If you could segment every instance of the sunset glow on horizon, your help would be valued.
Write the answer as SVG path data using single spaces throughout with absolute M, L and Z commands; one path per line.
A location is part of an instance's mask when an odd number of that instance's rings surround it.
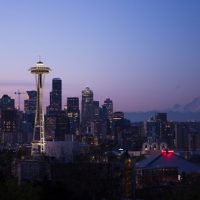
M 194 98 L 200 96 L 199 82 L 200 66 L 200 1 L 173 0 L 165 1 L 156 0 L 148 1 L 130 0 L 122 1 L 118 0 L 102 1 L 91 0 L 61 1 L 44 0 L 28 1 L 23 0 L 15 1 L 9 0 L 0 2 L 1 39 L 0 56 L 1 60 L 0 95 L 6 94 L 16 99 L 15 103 L 18 103 L 16 91 L 36 90 L 34 77 L 27 70 L 38 62 L 39 55 L 46 66 L 52 69 L 51 73 L 45 78 L 45 92 L 44 96 L 45 104 L 48 105 L 52 79 L 58 77 L 62 79 L 63 89 L 63 105 L 65 105 L 67 97 L 75 96 L 81 98 L 81 92 L 87 85 L 94 91 L 94 100 L 99 100 L 101 106 L 106 98 L 112 99 L 114 104 L 114 110 L 127 112 L 136 111 L 160 110 L 172 107 L 176 104 L 184 104 L 189 102 Z M 28 96 L 24 94 L 21 97 L 21 105 Z

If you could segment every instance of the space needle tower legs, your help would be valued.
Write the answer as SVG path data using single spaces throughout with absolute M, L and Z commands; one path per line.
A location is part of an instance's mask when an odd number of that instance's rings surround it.
M 44 120 L 43 101 L 43 92 L 44 80 L 45 74 L 48 74 L 51 69 L 47 67 L 43 64 L 44 63 L 40 61 L 38 62 L 37 62 L 36 66 L 29 69 L 30 72 L 35 75 L 37 91 L 37 101 L 36 105 L 35 122 L 33 136 L 32 144 L 31 149 L 31 155 L 34 156 L 41 155 L 45 153 L 45 139 Z

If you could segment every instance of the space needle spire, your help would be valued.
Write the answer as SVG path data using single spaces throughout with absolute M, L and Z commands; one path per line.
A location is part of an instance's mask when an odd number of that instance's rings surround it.
M 32 144 L 31 149 L 31 155 L 33 156 L 37 155 L 41 155 L 45 153 L 45 137 L 44 120 L 43 101 L 43 90 L 45 74 L 48 74 L 51 70 L 51 69 L 45 66 L 42 61 L 39 60 L 33 68 L 32 66 L 29 70 L 31 73 L 35 75 L 37 91 L 37 101 L 36 105 L 35 122 L 33 136 Z

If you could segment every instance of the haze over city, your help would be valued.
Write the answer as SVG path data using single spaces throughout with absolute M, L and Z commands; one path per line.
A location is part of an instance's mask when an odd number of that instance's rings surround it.
M 94 92 L 94 99 L 100 100 L 101 105 L 108 96 L 114 101 L 114 110 L 131 111 L 146 111 L 154 109 L 163 109 L 171 107 L 175 104 L 186 104 L 196 97 L 200 96 L 199 84 L 200 64 L 200 11 L 200 2 L 196 0 L 192 1 L 181 0 L 159 1 L 161 0 L 143 1 L 121 0 L 99 1 L 89 0 L 61 1 L 40 0 L 30 1 L 20 0 L 16 1 L 9 0 L 0 2 L 0 21 L 1 25 L 0 50 L 1 54 L 0 95 L 7 94 L 16 99 L 18 97 L 14 94 L 18 89 L 23 92 L 35 88 L 35 80 L 28 70 L 35 65 L 40 56 L 45 65 L 51 68 L 52 72 L 48 75 L 45 81 L 45 101 L 48 106 L 52 78 L 58 77 L 63 80 L 63 105 L 67 104 L 65 99 L 70 96 L 80 97 L 83 89 L 88 85 Z M 26 96 L 22 95 L 21 104 Z

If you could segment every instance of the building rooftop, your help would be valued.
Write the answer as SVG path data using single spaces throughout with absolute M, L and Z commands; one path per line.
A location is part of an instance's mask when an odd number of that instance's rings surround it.
M 182 172 L 189 173 L 196 172 L 200 173 L 200 166 L 196 164 L 186 160 L 181 157 L 177 155 L 172 151 L 168 153 L 164 152 L 162 152 L 159 154 L 150 156 L 143 160 L 135 164 L 136 168 L 143 168 L 150 169 L 157 168 L 176 167 L 180 173 Z

